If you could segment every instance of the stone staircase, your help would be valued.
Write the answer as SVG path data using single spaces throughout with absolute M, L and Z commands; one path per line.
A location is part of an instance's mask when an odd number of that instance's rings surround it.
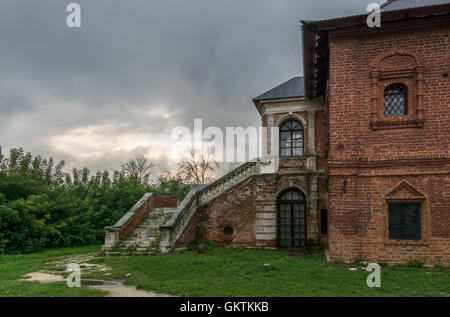
M 241 165 L 229 172 L 225 175 L 212 183 L 208 185 L 192 185 L 188 194 L 178 207 L 172 218 L 164 224 L 160 226 L 160 242 L 159 246 L 162 253 L 167 253 L 179 247 L 186 247 L 187 240 L 179 244 L 178 241 L 189 224 L 193 216 L 199 208 L 207 204 L 214 199 L 232 188 L 254 176 L 267 173 L 274 173 L 278 168 L 278 161 L 268 158 L 252 160 Z
M 107 255 L 150 255 L 159 251 L 166 253 L 181 246 L 178 241 L 188 225 L 196 211 L 201 207 L 230 189 L 253 176 L 276 171 L 278 162 L 269 158 L 264 160 L 259 159 L 245 163 L 236 168 L 209 185 L 191 185 L 190 191 L 177 208 L 163 208 L 159 205 L 153 205 L 149 207 L 144 207 L 155 197 L 155 202 L 158 195 L 147 194 L 126 214 L 113 226 L 105 228 L 105 244 L 103 248 Z M 172 199 L 166 196 L 166 200 Z
M 123 240 L 119 243 L 115 249 L 110 251 L 106 252 L 106 256 L 111 256 L 120 255 L 124 256 L 129 255 L 151 255 L 157 252 L 159 245 L 160 232 L 159 227 L 167 222 L 172 216 L 176 210 L 176 208 L 153 208 L 148 215 L 144 218 L 140 224 L 136 226 L 132 232 Z

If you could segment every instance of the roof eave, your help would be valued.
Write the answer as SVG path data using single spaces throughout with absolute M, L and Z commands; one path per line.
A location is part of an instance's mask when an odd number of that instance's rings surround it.
M 307 99 L 305 96 L 292 96 L 294 97 L 277 98 L 273 98 L 263 99 L 259 100 L 253 99 L 253 101 L 257 109 L 261 116 L 265 115 L 261 108 L 262 104 L 274 103 L 279 102 L 286 102 L 299 101 L 303 101 Z
M 442 4 L 437 5 L 425 6 L 414 8 L 382 12 L 382 22 L 390 22 L 398 20 L 431 16 L 445 15 L 450 13 L 450 3 Z M 301 24 L 314 28 L 318 31 L 328 31 L 341 28 L 352 27 L 350 26 L 366 25 L 366 22 L 368 14 L 361 14 L 352 16 L 322 20 L 317 20 L 313 21 L 309 20 L 300 20 Z
M 258 100 L 254 99 L 253 98 L 253 103 L 254 103 L 261 117 L 263 116 L 263 114 L 260 108 L 260 102 Z

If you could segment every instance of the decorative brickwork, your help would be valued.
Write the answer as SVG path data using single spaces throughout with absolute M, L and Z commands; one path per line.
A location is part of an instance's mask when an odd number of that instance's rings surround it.
M 450 158 L 449 154 L 450 134 L 450 80 L 445 75 L 450 49 L 450 25 L 447 17 L 388 23 L 379 30 L 362 30 L 358 27 L 332 31 L 329 36 L 330 58 L 329 97 L 330 150 L 328 162 L 329 172 L 329 245 L 331 259 L 346 260 L 358 258 L 395 263 L 404 263 L 413 258 L 425 258 L 428 264 L 439 263 L 448 265 L 450 261 Z M 421 241 L 392 241 L 388 235 L 388 205 L 390 201 L 413 201 L 421 204 L 422 236 Z M 405 118 L 398 116 L 386 118 L 383 114 L 383 89 L 394 81 L 408 85 L 410 110 Z

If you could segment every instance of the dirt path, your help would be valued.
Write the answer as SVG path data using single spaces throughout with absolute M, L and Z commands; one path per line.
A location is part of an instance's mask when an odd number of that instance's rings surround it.
M 118 285 L 90 285 L 89 288 L 107 291 L 108 293 L 107 297 L 171 297 L 170 295 L 164 294 L 160 294 L 152 292 L 137 290 L 134 286 Z
M 165 294 L 161 294 L 153 292 L 138 290 L 133 286 L 121 285 L 89 285 L 86 287 L 93 289 L 103 290 L 108 292 L 107 297 L 171 297 L 171 295 Z M 45 283 L 64 282 L 65 280 L 63 276 L 59 275 L 40 272 L 32 272 L 24 275 L 23 281 L 36 281 L 41 283 Z
M 36 281 L 42 283 L 66 282 L 62 272 L 67 272 L 67 265 L 70 263 L 75 263 L 79 264 L 83 272 L 88 275 L 94 273 L 104 275 L 110 275 L 111 268 L 104 264 L 92 264 L 87 262 L 95 258 L 97 254 L 93 253 L 91 254 L 73 255 L 60 257 L 47 263 L 44 268 L 37 272 L 31 272 L 24 275 L 22 281 Z M 83 277 L 81 277 L 81 284 L 89 288 L 107 291 L 108 293 L 107 297 L 170 297 L 170 295 L 157 293 L 148 291 L 138 290 L 133 286 L 123 285 L 123 281 L 116 281 L 112 283 L 109 281 L 95 280 L 96 284 L 92 284 L 92 280 L 85 279 L 83 284 Z
M 41 283 L 47 283 L 60 282 L 65 281 L 63 277 L 64 276 L 58 275 L 45 273 L 39 272 L 32 272 L 24 275 L 25 278 L 20 280 L 23 281 L 37 281 Z
M 121 285 L 89 285 L 86 287 L 105 291 L 109 294 L 105 297 L 171 297 L 171 295 L 163 294 L 159 294 L 154 292 L 142 291 L 137 289 L 133 286 L 124 285 L 120 284 Z M 34 282 L 45 283 L 49 283 L 64 282 L 67 280 L 61 275 L 53 274 L 41 272 L 32 272 L 24 275 L 22 281 Z

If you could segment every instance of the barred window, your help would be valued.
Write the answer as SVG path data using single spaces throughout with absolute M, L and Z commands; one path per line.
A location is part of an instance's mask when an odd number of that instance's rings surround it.
M 394 239 L 421 240 L 421 205 L 418 203 L 389 203 L 388 207 L 389 217 L 389 238 Z
M 280 128 L 280 152 L 281 156 L 299 156 L 303 155 L 303 126 L 297 121 L 293 120 L 289 120 L 284 123 Z
M 395 116 L 406 115 L 408 112 L 408 89 L 406 85 L 399 83 L 389 85 L 385 90 L 384 95 L 384 116 Z

